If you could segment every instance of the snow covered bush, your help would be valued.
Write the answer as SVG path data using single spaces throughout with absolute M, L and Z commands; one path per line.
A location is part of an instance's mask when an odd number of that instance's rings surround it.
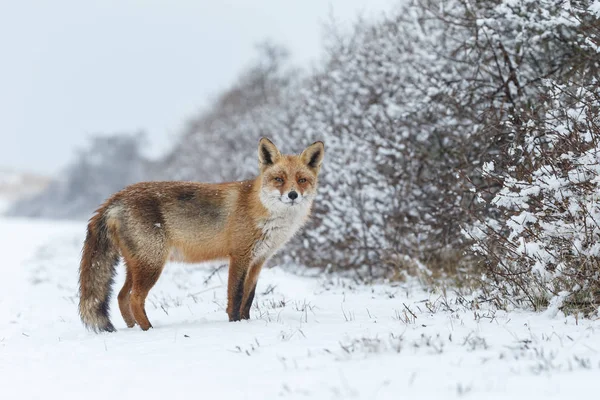
M 544 118 L 530 120 L 523 128 L 523 139 L 521 143 L 514 143 L 506 150 L 514 156 L 515 164 L 504 172 L 495 173 L 492 163 L 488 164 L 485 173 L 502 183 L 502 189 L 493 196 L 490 202 L 498 210 L 498 217 L 484 219 L 471 232 L 477 240 L 474 249 L 487 257 L 487 279 L 484 283 L 488 298 L 494 298 L 497 302 L 526 303 L 536 309 L 549 305 L 579 309 L 587 312 L 596 311 L 600 305 L 600 83 L 593 75 L 586 85 L 546 83 L 549 89 Z
M 520 126 L 519 113 L 546 90 L 539 83 L 546 78 L 571 73 L 591 60 L 571 39 L 581 26 L 571 6 L 563 1 L 504 1 L 429 0 L 408 2 L 376 23 L 358 23 L 350 34 L 338 34 L 330 45 L 328 62 L 308 83 L 305 90 L 305 103 L 296 119 L 295 137 L 324 138 L 327 145 L 326 178 L 320 201 L 316 205 L 319 224 L 306 235 L 303 259 L 312 259 L 311 263 L 339 269 L 367 267 L 369 275 L 393 274 L 415 258 L 430 267 L 442 267 L 456 273 L 455 266 L 470 264 L 472 257 L 459 227 L 496 211 L 492 205 L 476 202 L 473 190 L 493 192 L 501 187 L 497 181 L 481 179 L 481 167 L 484 161 L 494 159 L 500 171 L 512 161 L 503 152 L 515 139 L 508 121 Z M 586 27 L 593 27 L 593 21 L 586 21 Z
M 551 305 L 552 310 L 595 312 L 600 304 L 600 200 L 598 196 L 600 192 L 600 84 L 598 80 L 600 65 L 600 26 L 598 2 L 540 2 L 539 13 L 543 18 L 537 21 L 528 14 L 519 14 L 508 8 L 511 21 L 518 26 L 520 32 L 531 32 L 542 50 L 552 45 L 554 56 L 560 57 L 551 74 L 535 80 L 535 90 L 524 94 L 519 106 L 509 111 L 509 118 L 501 124 L 508 132 L 508 143 L 496 154 L 490 154 L 489 160 L 482 168 L 487 181 L 496 190 L 488 190 L 481 184 L 477 189 L 480 202 L 489 207 L 485 216 L 464 231 L 474 240 L 473 250 L 483 257 L 485 270 L 482 282 L 483 298 L 494 301 L 498 306 L 526 305 L 537 310 Z

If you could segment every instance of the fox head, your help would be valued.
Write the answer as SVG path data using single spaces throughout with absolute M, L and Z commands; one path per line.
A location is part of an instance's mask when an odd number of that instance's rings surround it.
M 299 155 L 282 155 L 275 145 L 268 138 L 261 138 L 258 149 L 258 158 L 262 181 L 260 196 L 261 201 L 266 208 L 273 212 L 300 211 L 309 209 L 315 196 L 316 196 L 318 176 L 324 155 L 324 142 L 318 141 L 309 146 Z

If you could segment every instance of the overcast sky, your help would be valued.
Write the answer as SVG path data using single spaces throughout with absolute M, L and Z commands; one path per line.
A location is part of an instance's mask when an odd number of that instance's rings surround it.
M 255 44 L 268 38 L 289 47 L 296 62 L 307 65 L 321 55 L 322 23 L 327 21 L 331 11 L 343 24 L 353 20 L 359 12 L 371 17 L 393 6 L 394 0 L 178 0 L 38 0 L 0 0 L 0 166 L 50 175 L 58 173 L 70 159 L 75 148 L 84 146 L 88 134 L 145 130 L 150 138 L 152 155 L 164 151 L 186 121 L 213 95 L 228 85 L 255 54 Z

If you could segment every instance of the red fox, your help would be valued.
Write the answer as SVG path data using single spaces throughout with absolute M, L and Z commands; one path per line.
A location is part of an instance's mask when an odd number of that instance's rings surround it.
M 169 257 L 175 253 L 185 262 L 194 263 L 227 258 L 229 262 L 227 295 L 228 299 L 227 310 L 229 321 L 248 319 L 260 270 L 264 263 L 290 239 L 308 219 L 317 190 L 317 181 L 324 154 L 324 143 L 319 141 L 312 144 L 299 155 L 283 155 L 269 139 L 261 138 L 258 148 L 259 176 L 252 180 L 214 184 L 176 181 L 168 182 L 144 182 L 133 184 L 114 194 L 95 212 L 88 224 L 79 272 L 79 314 L 86 327 L 94 331 L 116 331 L 109 318 L 109 301 L 116 266 L 122 255 L 126 269 L 125 282 L 118 295 L 119 308 L 126 325 L 131 328 L 137 323 L 143 331 L 152 327 L 145 310 L 145 298 L 157 281 Z

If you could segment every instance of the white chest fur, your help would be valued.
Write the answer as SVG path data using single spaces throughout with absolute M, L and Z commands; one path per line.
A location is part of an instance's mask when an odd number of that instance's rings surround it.
M 287 212 L 273 215 L 263 221 L 259 224 L 262 234 L 260 238 L 253 247 L 252 255 L 254 260 L 265 260 L 273 255 L 298 232 L 305 222 L 308 215 L 308 210 L 304 207 L 299 206 L 297 210 L 290 210 Z

